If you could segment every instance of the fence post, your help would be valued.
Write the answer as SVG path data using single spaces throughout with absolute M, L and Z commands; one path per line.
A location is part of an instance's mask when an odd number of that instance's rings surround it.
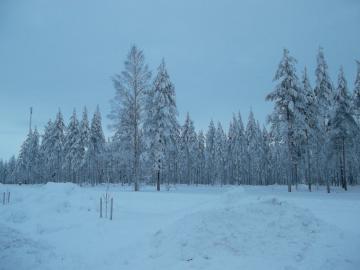
M 7 199 L 7 203 L 10 203 L 10 190 L 8 193 Z
M 112 220 L 113 214 L 113 198 L 111 198 L 110 212 L 110 220 Z
M 105 196 L 105 218 L 109 217 L 108 216 L 108 193 L 106 193 Z
M 5 194 L 7 193 L 3 192 L 3 205 L 5 205 Z
M 100 198 L 100 218 L 102 218 L 102 198 Z

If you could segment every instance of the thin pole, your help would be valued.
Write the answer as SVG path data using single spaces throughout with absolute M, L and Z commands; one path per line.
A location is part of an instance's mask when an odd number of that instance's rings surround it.
M 113 214 L 113 198 L 111 198 L 110 212 L 110 220 L 112 220 Z
M 100 198 L 100 218 L 102 218 L 102 198 Z
M 34 108 L 30 107 L 30 115 L 29 128 L 29 132 L 31 132 L 32 128 L 32 117 L 33 109 Z

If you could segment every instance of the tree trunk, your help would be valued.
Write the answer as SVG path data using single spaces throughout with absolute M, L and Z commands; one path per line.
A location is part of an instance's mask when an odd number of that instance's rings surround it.
M 325 179 L 327 179 L 326 182 L 327 189 L 327 193 L 330 193 L 330 187 L 328 177 Z
M 342 147 L 343 163 L 343 189 L 344 187 L 345 191 L 347 191 L 347 187 L 346 172 L 346 168 L 345 151 L 345 140 L 343 137 L 342 142 Z
M 160 191 L 160 170 L 158 170 L 157 173 L 157 191 Z
M 309 147 L 308 136 L 307 138 L 307 145 L 306 149 L 307 159 L 307 172 L 308 170 L 307 176 L 308 186 L 309 192 L 313 191 L 311 189 L 311 172 L 310 155 Z

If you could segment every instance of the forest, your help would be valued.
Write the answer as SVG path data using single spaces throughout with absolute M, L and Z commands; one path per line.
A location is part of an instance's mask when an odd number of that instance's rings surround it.
M 90 120 L 87 109 L 83 110 L 80 118 L 75 110 L 66 124 L 60 109 L 54 119 L 47 122 L 42 135 L 31 126 L 18 155 L 6 160 L 0 160 L 0 182 L 10 184 L 34 184 L 50 182 L 70 182 L 81 184 L 119 183 L 132 186 L 136 192 L 145 184 L 153 185 L 158 190 L 163 186 L 169 187 L 176 184 L 201 185 L 286 185 L 289 192 L 299 184 L 306 184 L 310 192 L 317 185 L 324 185 L 329 193 L 332 186 L 340 186 L 345 189 L 360 182 L 360 62 L 356 61 L 357 73 L 354 83 L 348 84 L 343 70 L 340 66 L 337 81 L 330 78 L 323 49 L 320 47 L 316 58 L 315 85 L 311 85 L 306 67 L 298 74 L 296 60 L 286 48 L 273 78 L 275 86 L 264 98 L 275 105 L 266 122 L 266 126 L 261 126 L 251 111 L 245 124 L 239 112 L 233 115 L 229 127 L 210 121 L 207 131 L 197 130 L 188 112 L 184 122 L 179 124 L 175 90 L 163 59 L 154 74 L 149 69 L 142 51 L 133 45 L 127 55 L 123 70 L 112 78 L 115 91 L 111 104 L 111 110 L 107 115 L 112 124 L 109 128 L 113 131 L 113 136 L 106 140 L 103 132 L 102 116 L 98 106 Z

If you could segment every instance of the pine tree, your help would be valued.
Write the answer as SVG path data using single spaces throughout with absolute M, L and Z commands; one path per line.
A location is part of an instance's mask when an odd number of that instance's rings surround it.
M 31 183 L 35 183 L 40 176 L 39 167 L 40 169 L 40 163 L 39 140 L 39 135 L 36 127 L 34 131 L 30 130 L 26 138 L 21 147 L 20 153 L 17 161 L 16 168 L 16 173 L 19 180 L 29 184 Z
M 317 60 L 317 67 L 315 71 L 316 79 L 316 85 L 314 91 L 316 98 L 319 116 L 320 123 L 324 132 L 326 129 L 327 123 L 330 117 L 331 112 L 328 109 L 332 107 L 333 95 L 333 86 L 330 77 L 328 73 L 328 66 L 322 48 L 320 48 L 318 53 Z
M 89 142 L 90 134 L 90 130 L 88 118 L 87 108 L 85 106 L 84 108 L 79 128 L 80 130 L 80 138 L 81 144 L 84 149 L 84 153 L 87 150 Z
M 261 131 L 258 124 L 255 119 L 252 110 L 250 112 L 248 121 L 245 132 L 245 136 L 247 144 L 247 176 L 248 174 L 247 184 L 259 184 L 260 174 L 260 149 L 261 145 L 260 143 L 261 135 Z
M 143 121 L 143 113 L 146 94 L 148 90 L 151 74 L 148 70 L 148 67 L 145 63 L 145 59 L 142 51 L 133 46 L 130 51 L 125 62 L 125 69 L 121 74 L 115 75 L 113 80 L 116 91 L 115 97 L 112 101 L 112 108 L 109 117 L 113 122 L 112 127 L 117 133 L 121 133 L 123 138 L 127 140 L 127 147 L 131 155 L 130 159 L 132 163 L 132 177 L 134 184 L 134 190 L 139 191 L 140 155 L 140 146 L 142 142 L 140 140 L 140 131 Z
M 333 105 L 334 95 L 333 86 L 330 77 L 328 73 L 328 66 L 326 62 L 322 48 L 320 48 L 318 53 L 317 60 L 317 67 L 315 71 L 316 79 L 316 85 L 314 89 L 316 104 L 317 112 L 318 132 L 316 135 L 317 140 L 316 144 L 317 146 L 315 156 L 315 160 L 317 171 L 317 177 L 319 182 L 323 183 L 324 178 L 327 185 L 328 192 L 330 191 L 329 184 L 329 174 L 330 168 L 326 168 L 327 163 L 326 160 L 326 152 L 329 147 L 328 143 L 329 135 L 329 127 L 328 123 L 331 117 L 331 110 L 334 106 Z
M 217 183 L 220 183 L 221 185 L 226 184 L 226 178 L 227 180 L 226 173 L 226 154 L 227 150 L 226 143 L 226 136 L 224 131 L 220 122 L 218 122 L 217 127 L 215 134 L 215 159 L 216 179 Z
M 290 178 L 288 181 L 288 191 L 291 192 L 291 186 L 293 183 L 297 183 L 298 149 L 297 133 L 298 127 L 298 123 L 302 121 L 299 117 L 298 104 L 304 104 L 300 99 L 301 95 L 299 94 L 301 91 L 295 69 L 296 59 L 289 55 L 289 50 L 284 49 L 283 57 L 280 63 L 274 78 L 275 81 L 279 81 L 274 90 L 265 99 L 276 102 L 275 103 L 274 113 L 268 118 L 276 135 L 276 139 L 285 144 L 287 149 L 288 155 L 290 162 L 289 166 Z
M 360 61 L 356 61 L 357 65 L 357 72 L 355 82 L 355 87 L 353 93 L 353 104 L 352 104 L 356 118 L 358 124 L 360 124 Z
M 53 124 L 51 120 L 49 120 L 46 125 L 44 129 L 44 133 L 42 137 L 40 148 L 40 159 L 42 166 L 41 174 L 42 178 L 38 180 L 45 181 L 51 179 L 52 170 L 51 166 L 53 165 L 50 162 L 50 154 L 53 144 L 52 146 L 51 136 L 52 128 Z
M 205 137 L 203 133 L 203 131 L 199 131 L 197 138 L 197 144 L 198 142 L 197 151 L 196 161 L 197 167 L 196 180 L 196 184 L 204 184 L 206 166 L 205 149 Z
M 71 117 L 69 124 L 66 131 L 66 135 L 64 139 L 64 162 L 63 167 L 66 171 L 66 176 L 67 174 L 69 180 L 73 182 L 78 182 L 77 175 L 79 169 L 82 164 L 84 154 L 83 151 L 84 151 L 82 143 L 82 139 L 80 131 L 79 122 L 78 123 L 75 108 Z
M 180 174 L 182 178 L 181 179 L 182 181 L 186 181 L 187 184 L 191 184 L 194 183 L 195 175 L 195 167 L 196 167 L 195 163 L 197 143 L 197 138 L 193 122 L 190 117 L 188 112 L 184 124 L 181 128 L 180 137 L 180 164 L 181 170 Z
M 205 154 L 206 162 L 207 182 L 209 184 L 214 184 L 215 182 L 215 172 L 216 174 L 215 167 L 215 133 L 216 131 L 215 126 L 213 121 L 211 119 L 208 130 L 206 134 L 206 143 Z
M 347 157 L 348 149 L 352 142 L 355 137 L 359 131 L 359 128 L 354 119 L 351 109 L 351 102 L 347 87 L 347 83 L 342 68 L 340 68 L 338 79 L 338 83 L 337 92 L 335 96 L 335 110 L 331 123 L 330 121 L 331 133 L 331 140 L 338 157 L 339 157 L 341 184 L 344 189 L 347 190 L 347 177 L 346 173 L 347 163 Z
M 164 59 L 158 68 L 158 72 L 155 78 L 152 89 L 149 92 L 147 99 L 146 110 L 146 114 L 144 126 L 149 146 L 149 154 L 152 165 L 156 172 L 157 181 L 156 182 L 157 190 L 160 191 L 160 179 L 162 176 L 163 172 L 167 166 L 166 162 L 170 149 L 176 142 L 176 135 L 178 127 L 177 118 L 177 112 L 175 98 L 175 89 L 166 70 Z
M 64 155 L 64 140 L 65 136 L 64 132 L 65 130 L 65 126 L 62 114 L 60 110 L 59 111 L 54 122 L 51 126 L 50 141 L 50 150 L 49 152 L 50 166 L 53 170 L 51 175 L 52 179 L 54 179 L 58 182 L 60 181 L 63 175 L 62 172 L 62 167 Z
M 310 192 L 312 189 L 312 171 L 313 171 L 311 166 L 313 162 L 312 158 L 313 154 L 313 149 L 316 148 L 316 134 L 318 133 L 317 110 L 315 102 L 315 95 L 313 91 L 309 81 L 306 67 L 304 69 L 302 80 L 302 89 L 304 93 L 305 97 L 305 108 L 304 113 L 305 129 L 304 153 L 306 166 L 305 171 L 306 179 Z
M 30 130 L 24 142 L 22 143 L 17 161 L 16 168 L 16 173 L 18 181 L 28 183 L 30 182 L 30 173 L 29 154 L 29 150 L 31 141 L 32 131 Z
M 105 139 L 104 134 L 102 129 L 101 116 L 100 111 L 98 105 L 92 119 L 90 131 L 90 135 L 88 148 L 85 159 L 85 163 L 89 165 L 87 166 L 88 170 L 88 175 L 91 180 L 92 184 L 96 184 L 100 182 L 101 183 L 104 178 L 104 163 Z
M 261 174 L 260 179 L 260 183 L 263 185 L 267 185 L 271 183 L 271 173 L 270 175 L 271 169 L 271 160 L 270 137 L 268 132 L 266 128 L 264 126 L 263 129 L 261 133 L 260 150 L 260 172 Z

